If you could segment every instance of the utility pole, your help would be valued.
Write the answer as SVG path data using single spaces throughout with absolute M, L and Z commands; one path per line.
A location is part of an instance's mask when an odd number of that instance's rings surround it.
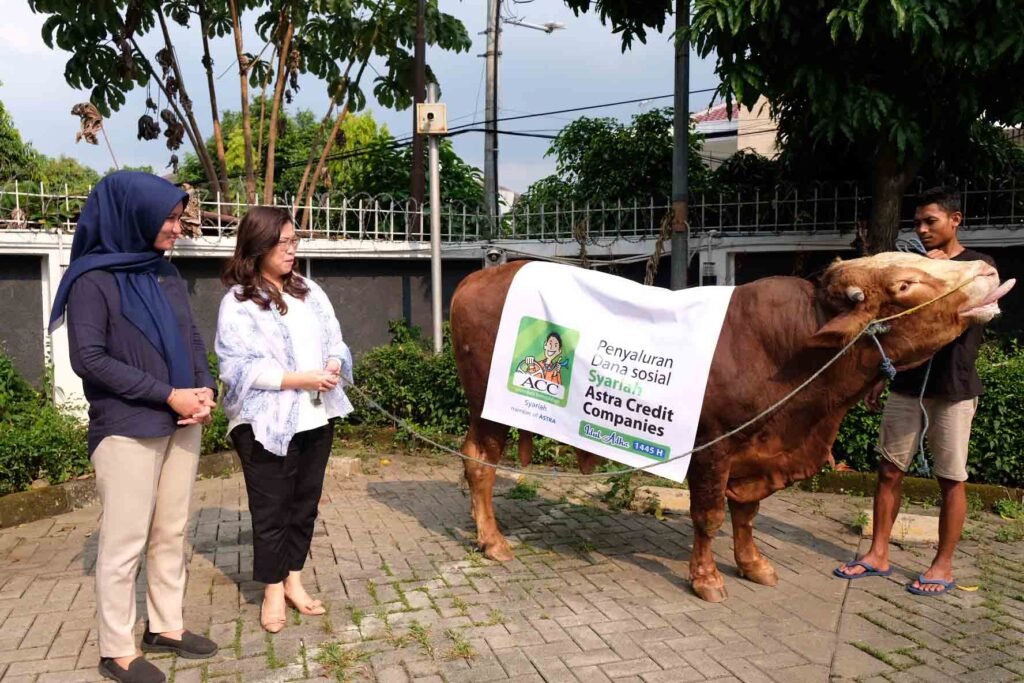
M 438 93 L 437 83 L 431 83 L 427 89 L 427 103 L 417 107 L 417 130 L 428 135 L 429 141 L 430 210 L 431 278 L 431 294 L 434 350 L 437 355 L 441 353 L 443 346 L 442 315 L 441 227 L 440 222 L 441 210 L 439 164 L 439 136 L 447 132 L 446 105 L 437 103 Z
M 424 192 L 425 188 L 424 171 L 424 142 L 423 137 L 417 130 L 417 105 L 425 101 L 425 20 L 426 0 L 417 0 L 417 14 L 414 53 L 413 94 L 414 99 L 413 114 L 413 134 L 411 184 L 411 196 L 415 210 L 420 211 L 424 205 Z
M 686 289 L 689 259 L 688 236 L 688 158 L 689 136 L 689 42 L 688 38 L 689 18 L 689 0 L 676 0 L 675 76 L 674 81 L 674 121 L 672 183 L 672 225 L 670 286 L 672 290 Z
M 497 115 L 498 61 L 500 54 L 499 48 L 500 24 L 500 0 L 487 0 L 486 46 L 486 86 L 484 172 L 484 192 L 490 227 L 493 235 L 497 235 L 499 208 L 498 156 Z

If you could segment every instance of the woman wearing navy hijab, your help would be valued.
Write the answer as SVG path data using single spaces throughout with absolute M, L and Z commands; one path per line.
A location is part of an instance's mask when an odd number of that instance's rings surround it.
M 208 423 L 214 403 L 214 382 L 208 370 L 205 348 L 193 320 L 183 280 L 164 255 L 181 235 L 180 218 L 188 195 L 155 175 L 137 172 L 117 172 L 102 179 L 89 195 L 75 230 L 69 267 L 58 289 L 49 328 L 53 330 L 67 318 L 72 368 L 81 377 L 89 407 L 88 445 L 103 508 L 95 569 L 100 671 L 104 677 L 126 683 L 163 683 L 165 674 L 138 654 L 133 634 L 135 622 L 135 579 L 143 549 L 147 558 L 147 622 L 141 645 L 143 652 L 171 652 L 187 658 L 207 658 L 218 651 L 215 643 L 184 629 L 182 607 L 186 581 L 185 536 L 191 493 L 197 470 L 202 424 Z

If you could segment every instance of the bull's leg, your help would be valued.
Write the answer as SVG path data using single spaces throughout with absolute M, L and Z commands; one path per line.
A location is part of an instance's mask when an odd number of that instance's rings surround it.
M 754 543 L 753 534 L 753 523 L 759 509 L 759 502 L 739 503 L 730 499 L 729 504 L 732 520 L 734 536 L 734 552 L 739 576 L 746 578 L 756 583 L 769 586 L 775 586 L 778 582 L 778 577 L 771 562 L 764 558 Z
M 591 474 L 603 459 L 602 457 L 578 448 L 574 448 L 577 458 L 577 462 L 581 473 L 586 474 Z
M 691 517 L 694 528 L 694 540 L 690 563 L 690 578 L 694 592 L 701 598 L 710 602 L 720 602 L 727 597 L 723 578 L 716 566 L 712 551 L 712 542 L 725 519 L 725 488 L 728 474 L 722 470 L 721 463 L 698 458 L 692 461 L 688 478 L 691 494 Z
M 472 512 L 477 529 L 477 543 L 486 557 L 500 561 L 507 561 L 513 559 L 514 555 L 508 542 L 499 530 L 494 514 L 493 503 L 493 490 L 496 476 L 495 469 L 482 463 L 496 464 L 500 461 L 508 433 L 508 427 L 479 418 L 471 418 L 466 439 L 461 450 L 468 458 L 464 460 L 465 476 L 471 492 Z

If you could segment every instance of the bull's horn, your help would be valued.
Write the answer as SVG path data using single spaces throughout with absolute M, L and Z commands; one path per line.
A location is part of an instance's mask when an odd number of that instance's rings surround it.
M 847 297 L 852 301 L 857 302 L 863 302 L 865 299 L 865 295 L 862 289 L 858 287 L 854 286 L 849 286 L 846 290 Z

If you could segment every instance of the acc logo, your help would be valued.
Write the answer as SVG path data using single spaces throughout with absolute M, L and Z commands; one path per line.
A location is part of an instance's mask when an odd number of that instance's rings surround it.
M 521 321 L 514 349 L 513 359 L 509 375 L 508 390 L 564 407 L 568 399 L 568 389 L 571 382 L 573 355 L 579 339 L 578 331 L 555 324 L 549 321 L 524 316 Z

